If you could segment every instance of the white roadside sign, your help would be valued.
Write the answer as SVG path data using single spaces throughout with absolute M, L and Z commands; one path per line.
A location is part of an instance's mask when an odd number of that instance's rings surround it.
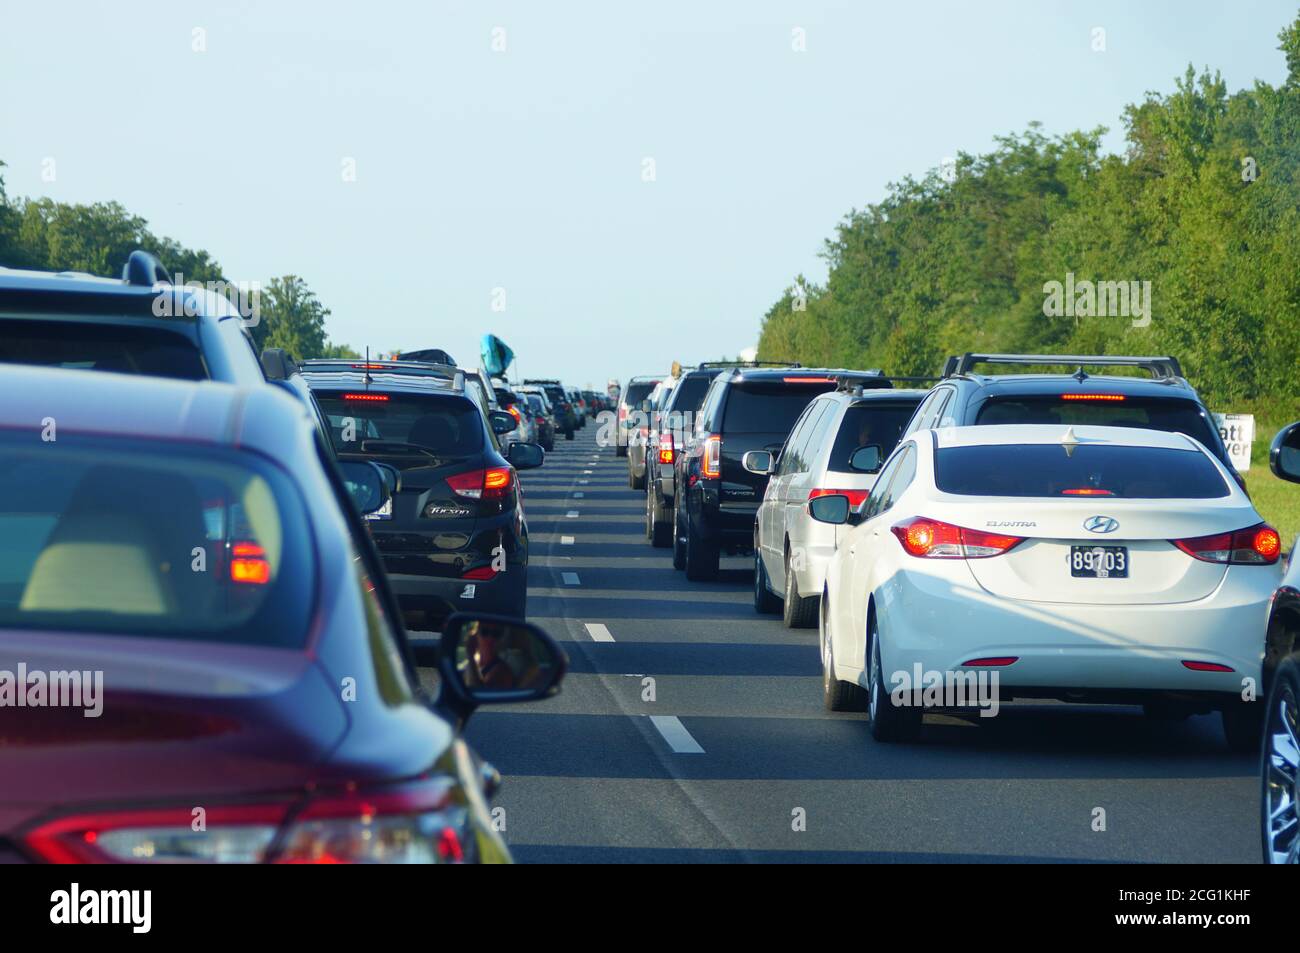
M 1250 469 L 1252 443 L 1254 438 L 1255 421 L 1253 414 L 1224 414 L 1214 413 L 1213 416 L 1234 466 L 1238 471 L 1243 472 Z

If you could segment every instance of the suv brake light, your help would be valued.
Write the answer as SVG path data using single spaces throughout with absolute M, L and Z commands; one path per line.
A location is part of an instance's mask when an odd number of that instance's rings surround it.
M 1121 402 L 1126 399 L 1125 395 L 1119 394 L 1089 393 L 1066 393 L 1060 395 L 1060 399 L 1066 401 L 1088 401 Z
M 1179 549 L 1200 561 L 1241 565 L 1270 565 L 1276 563 L 1281 553 L 1280 535 L 1275 529 L 1263 522 L 1237 531 L 1170 541 Z
M 703 441 L 703 448 L 701 467 L 701 474 L 703 479 L 721 479 L 721 435 L 712 434 L 706 436 Z
M 498 467 L 452 475 L 446 478 L 446 482 L 457 496 L 472 499 L 502 499 L 508 495 L 514 484 L 514 470 L 509 467 Z
M 1003 554 L 1023 542 L 1024 538 L 970 529 L 923 517 L 917 517 L 892 526 L 891 530 L 909 555 L 924 558 L 986 558 Z
M 674 441 L 671 433 L 666 432 L 659 435 L 658 463 L 663 464 L 672 464 L 674 460 Z

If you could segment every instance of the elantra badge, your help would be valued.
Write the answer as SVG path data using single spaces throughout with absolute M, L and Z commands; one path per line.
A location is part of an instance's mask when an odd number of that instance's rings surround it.
M 1096 515 L 1088 518 L 1083 525 L 1086 530 L 1090 532 L 1102 534 L 1110 533 L 1116 531 L 1119 527 L 1119 521 L 1109 516 Z

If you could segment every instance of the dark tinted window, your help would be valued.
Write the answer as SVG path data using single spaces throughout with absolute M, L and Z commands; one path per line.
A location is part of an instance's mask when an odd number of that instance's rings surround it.
M 979 411 L 975 424 L 1049 424 L 1119 426 L 1186 433 L 1217 453 L 1216 433 L 1200 406 L 1189 400 L 1124 396 L 1124 400 L 1067 400 L 1057 395 L 994 398 L 986 402 Z
M 85 369 L 193 380 L 207 379 L 208 375 L 196 345 L 185 334 L 163 328 L 150 328 L 108 324 L 11 319 L 0 321 L 0 362 Z
M 317 392 L 318 401 L 330 421 L 331 437 L 338 453 L 410 454 L 414 466 L 426 462 L 430 453 L 436 457 L 458 457 L 480 452 L 484 447 L 484 427 L 481 414 L 472 402 L 460 397 L 412 394 L 387 394 L 372 390 L 368 392 Z
M 1037 445 L 1001 445 L 945 448 L 938 451 L 935 482 L 941 491 L 961 495 L 1027 497 L 1103 497 L 1153 499 L 1193 499 L 1220 498 L 1230 494 L 1227 485 L 1212 462 L 1197 450 L 1078 444 L 1070 454 L 1059 444 Z
M 631 409 L 638 409 L 640 404 L 649 394 L 657 382 L 650 381 L 646 382 L 633 382 L 628 384 L 625 390 L 622 402 Z
M 733 433 L 772 433 L 787 434 L 807 405 L 821 393 L 834 389 L 835 384 L 831 382 L 815 384 L 743 383 L 732 385 L 726 398 L 722 431 Z
M 849 472 L 849 461 L 854 451 L 861 447 L 875 444 L 881 447 L 881 460 L 887 458 L 892 452 L 918 405 L 913 402 L 901 403 L 878 401 L 850 405 L 841 422 L 828 465 L 831 470 Z
M 43 443 L 28 436 L 0 435 L 0 627 L 137 635 L 212 642 L 299 648 L 305 644 L 312 604 L 313 556 L 303 505 L 285 475 L 256 456 L 183 444 L 84 438 L 60 433 L 57 441 Z
M 699 410 L 711 384 L 713 378 L 707 375 L 687 376 L 680 382 L 675 389 L 672 401 L 672 410 L 680 412 L 688 412 L 693 413 Z

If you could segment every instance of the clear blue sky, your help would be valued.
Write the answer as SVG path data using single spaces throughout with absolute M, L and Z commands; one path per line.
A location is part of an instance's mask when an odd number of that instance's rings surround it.
M 1221 70 L 1231 89 L 1285 77 L 1275 33 L 1297 14 L 1295 2 L 677 2 L 109 3 L 10 0 L 0 8 L 0 152 L 10 193 L 77 202 L 118 200 L 157 231 L 213 253 L 234 280 L 301 274 L 333 312 L 328 329 L 333 340 L 380 349 L 444 346 L 464 364 L 477 364 L 478 336 L 491 329 L 513 346 L 526 375 L 559 375 L 576 387 L 737 352 L 756 342 L 761 315 L 797 273 L 823 278 L 819 249 L 845 211 L 880 199 L 888 183 L 1040 119 L 1050 134 L 1107 124 L 1118 149 L 1121 110 L 1149 90 L 1167 91 L 1188 63 Z M 1092 51 L 1094 26 L 1105 28 L 1105 52 Z M 192 51 L 194 28 L 205 30 L 206 53 Z M 793 29 L 806 31 L 806 52 L 792 50 Z M 41 180 L 44 159 L 55 159 L 56 181 Z M 356 160 L 356 181 L 343 182 L 344 159 Z M 646 157 L 654 158 L 656 182 L 641 180 Z M 506 50 L 493 52 L 493 30 L 503 27 Z M 505 311 L 492 311 L 495 288 L 505 289 Z

